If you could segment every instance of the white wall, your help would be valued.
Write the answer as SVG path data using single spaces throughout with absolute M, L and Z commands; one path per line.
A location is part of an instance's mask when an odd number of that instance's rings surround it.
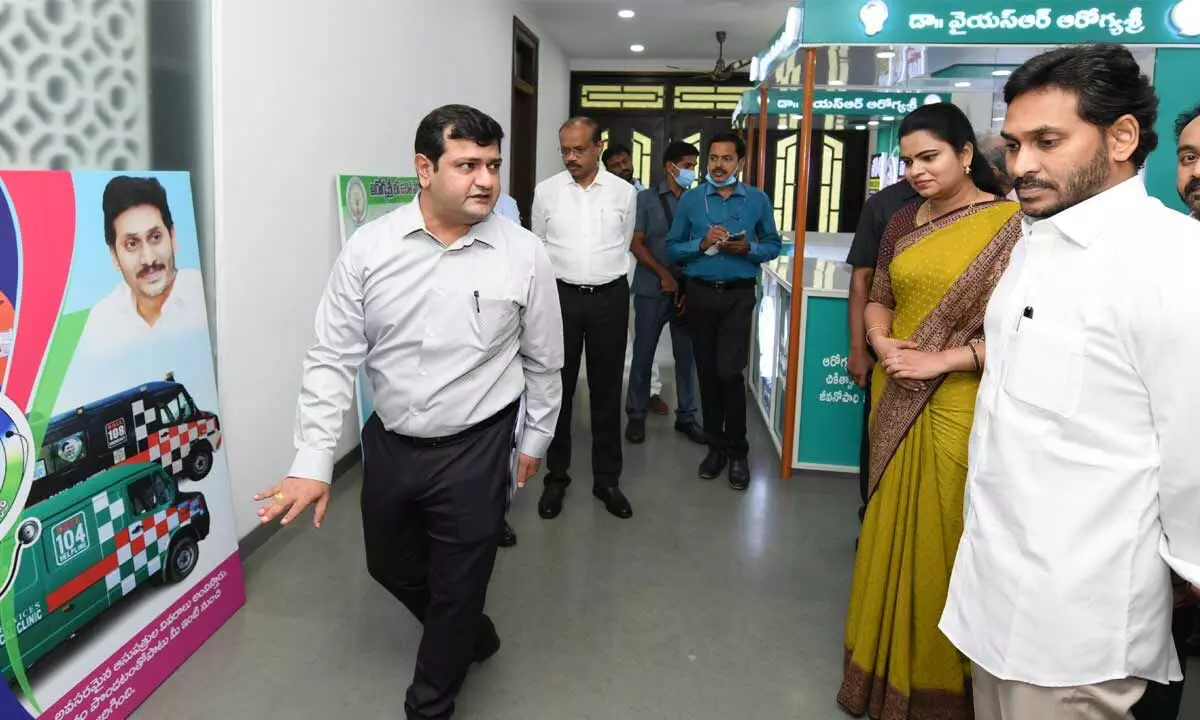
M 302 357 L 312 339 L 312 316 L 339 246 L 332 179 L 339 173 L 413 174 L 412 141 L 418 121 L 429 109 L 451 102 L 471 103 L 508 125 L 511 99 L 511 31 L 515 0 L 339 0 L 216 0 L 214 7 L 214 258 L 218 268 L 215 293 L 221 408 L 240 536 L 257 527 L 251 495 L 281 478 L 292 460 L 292 428 Z M 566 61 L 548 38 L 541 37 L 542 72 L 549 75 L 542 108 L 547 117 L 555 114 L 549 100 L 566 97 Z M 353 417 L 347 419 L 341 452 L 355 445 Z

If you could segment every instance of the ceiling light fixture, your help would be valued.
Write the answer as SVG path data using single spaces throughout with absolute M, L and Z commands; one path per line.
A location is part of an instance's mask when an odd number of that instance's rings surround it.
M 955 88 L 967 88 L 971 87 L 971 82 L 967 81 L 959 81 L 954 83 Z
M 990 73 L 995 77 L 1007 77 L 1012 75 L 1012 71 L 1007 69 L 999 69 Z
M 860 131 L 868 129 L 866 125 L 859 124 L 854 126 L 855 129 Z
M 827 84 L 830 86 L 835 86 L 839 87 L 841 86 L 845 86 L 845 81 L 836 79 L 830 79 Z
M 881 119 L 885 122 L 891 122 L 896 120 L 895 116 L 881 116 L 883 117 Z
M 639 53 L 644 52 L 645 48 L 644 45 L 638 44 L 634 44 L 630 46 L 630 50 L 635 53 Z
M 880 125 L 880 121 L 876 120 L 872 120 L 867 123 L 869 127 L 876 127 Z
M 623 19 L 630 19 L 634 18 L 636 14 L 635 11 L 628 9 L 618 10 L 618 16 Z
M 896 57 L 896 52 L 891 50 L 884 50 L 876 53 L 876 57 L 880 59 L 891 59 Z

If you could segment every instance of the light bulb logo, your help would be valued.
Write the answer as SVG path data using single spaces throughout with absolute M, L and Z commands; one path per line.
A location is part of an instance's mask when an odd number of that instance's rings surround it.
M 1181 36 L 1192 37 L 1200 36 L 1200 0 L 1180 0 L 1171 11 L 1170 20 Z
M 859 16 L 867 35 L 872 36 L 879 34 L 883 30 L 889 15 L 889 10 L 887 4 L 882 0 L 870 0 L 864 4 L 860 11 Z

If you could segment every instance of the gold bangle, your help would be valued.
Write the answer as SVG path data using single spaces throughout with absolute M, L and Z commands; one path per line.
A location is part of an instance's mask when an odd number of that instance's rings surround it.
M 868 341 L 872 332 L 879 330 L 887 331 L 890 329 L 885 325 L 876 325 L 867 329 L 866 334 Z

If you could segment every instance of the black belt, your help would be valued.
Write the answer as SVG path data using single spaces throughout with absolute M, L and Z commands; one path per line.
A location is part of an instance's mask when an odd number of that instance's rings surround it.
M 409 436 L 397 433 L 392 434 L 403 442 L 414 447 L 423 448 L 432 448 L 441 447 L 461 441 L 490 428 L 512 416 L 519 407 L 519 399 L 494 415 L 458 433 L 450 435 L 430 438 Z
M 711 288 L 719 291 L 739 289 L 754 288 L 757 286 L 757 280 L 752 278 L 746 278 L 727 280 L 711 280 L 693 277 L 689 277 L 688 282 Z
M 627 279 L 623 276 L 608 282 L 597 285 L 577 285 L 558 280 L 559 287 L 566 288 L 584 294 L 593 294 L 606 289 L 617 286 Z

